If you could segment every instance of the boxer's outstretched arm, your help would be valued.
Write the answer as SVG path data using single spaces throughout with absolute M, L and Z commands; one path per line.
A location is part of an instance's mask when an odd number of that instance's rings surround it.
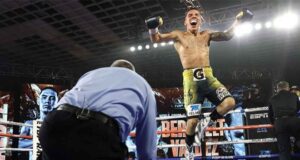
M 150 34 L 150 38 L 152 42 L 157 43 L 164 41 L 167 41 L 172 40 L 177 41 L 178 37 L 180 31 L 174 30 L 176 31 L 174 31 L 167 33 L 160 33 L 158 32 L 154 34 Z
M 243 9 L 236 17 L 235 21 L 234 22 L 231 26 L 230 28 L 229 28 L 223 32 L 211 32 L 210 35 L 210 40 L 215 41 L 227 41 L 231 39 L 234 35 L 234 31 L 237 26 L 241 23 L 248 21 L 251 21 L 253 17 L 253 13 L 250 11 L 246 9 Z
M 215 41 L 227 41 L 231 39 L 232 39 L 232 38 L 234 35 L 234 33 L 230 31 L 226 32 L 226 31 L 222 32 L 214 32 L 210 33 L 210 40 Z
M 231 27 L 226 30 L 222 32 L 210 32 L 210 40 L 215 41 L 227 41 L 233 38 L 234 34 L 234 30 L 239 23 L 236 19 L 235 21 L 232 25 Z
M 145 21 L 146 25 L 149 30 L 150 38 L 152 42 L 156 43 L 164 41 L 172 40 L 176 41 L 178 38 L 179 31 L 173 31 L 168 33 L 164 33 L 164 34 L 159 33 L 158 28 L 160 26 L 163 24 L 163 20 L 162 17 L 152 17 L 154 18 L 150 18 L 146 20 Z

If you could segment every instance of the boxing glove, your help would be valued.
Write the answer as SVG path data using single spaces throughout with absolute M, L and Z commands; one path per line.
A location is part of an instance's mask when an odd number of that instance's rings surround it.
M 236 19 L 240 21 L 241 22 L 251 21 L 253 17 L 253 13 L 249 10 L 247 9 L 243 9 L 236 17 Z
M 150 19 L 145 20 L 146 25 L 148 29 L 155 29 L 162 25 L 163 24 L 163 20 L 162 17 L 158 16 L 159 17 L 148 18 Z

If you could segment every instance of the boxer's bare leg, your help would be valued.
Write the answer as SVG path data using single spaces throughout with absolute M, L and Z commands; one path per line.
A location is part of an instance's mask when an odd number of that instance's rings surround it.
M 216 107 L 216 111 L 221 115 L 223 116 L 225 114 L 234 108 L 235 104 L 235 102 L 234 98 L 230 97 L 228 97 L 224 99 L 223 102 Z

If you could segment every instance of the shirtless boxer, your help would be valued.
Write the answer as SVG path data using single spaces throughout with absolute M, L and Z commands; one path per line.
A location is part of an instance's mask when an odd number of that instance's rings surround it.
M 150 18 L 145 21 L 149 31 L 151 41 L 157 43 L 170 40 L 173 40 L 175 48 L 180 58 L 183 69 L 184 104 L 187 116 L 186 139 L 187 148 L 185 157 L 188 159 L 193 159 L 193 146 L 195 133 L 195 129 L 198 123 L 202 104 L 205 97 L 206 97 L 217 106 L 211 114 L 209 122 L 206 126 L 202 126 L 200 130 L 200 135 L 204 135 L 205 128 L 211 125 L 229 111 L 235 106 L 235 101 L 228 91 L 213 75 L 212 68 L 210 67 L 209 54 L 210 41 L 229 41 L 234 35 L 234 30 L 237 25 L 245 21 L 248 21 L 252 19 L 253 15 L 250 11 L 245 9 L 236 16 L 236 19 L 230 28 L 222 32 L 215 32 L 208 30 L 200 31 L 200 27 L 203 23 L 203 19 L 198 8 L 190 7 L 186 13 L 184 24 L 186 28 L 185 32 L 177 30 L 167 33 L 159 33 L 158 28 L 162 23 L 162 18 L 158 17 Z

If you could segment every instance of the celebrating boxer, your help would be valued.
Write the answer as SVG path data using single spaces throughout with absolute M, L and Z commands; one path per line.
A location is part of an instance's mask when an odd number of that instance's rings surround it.
M 157 43 L 173 39 L 175 48 L 179 55 L 183 69 L 184 104 L 187 116 L 186 141 L 186 145 L 187 147 L 185 155 L 187 159 L 193 159 L 193 149 L 192 145 L 194 141 L 195 129 L 198 123 L 201 109 L 201 104 L 206 97 L 217 106 L 214 111 L 210 115 L 210 119 L 208 124 L 200 128 L 200 135 L 204 135 L 205 128 L 213 124 L 216 120 L 220 118 L 235 106 L 235 101 L 225 87 L 213 75 L 212 68 L 210 67 L 209 54 L 210 41 L 229 41 L 234 35 L 234 30 L 237 25 L 246 21 L 250 21 L 253 17 L 253 15 L 248 9 L 243 9 L 236 17 L 234 22 L 230 28 L 222 32 L 216 32 L 208 30 L 199 31 L 203 22 L 203 18 L 199 9 L 194 7 L 189 7 L 186 13 L 184 24 L 186 28 L 186 31 L 175 30 L 168 33 L 159 33 L 158 27 L 162 25 L 163 21 L 161 17 L 156 17 L 148 19 L 145 22 L 149 31 L 151 41 Z

